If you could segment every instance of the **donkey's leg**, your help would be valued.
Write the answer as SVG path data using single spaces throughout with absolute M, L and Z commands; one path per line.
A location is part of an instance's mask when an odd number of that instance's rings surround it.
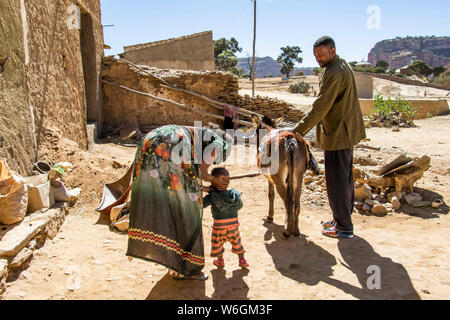
M 269 206 L 269 210 L 268 215 L 266 219 L 267 222 L 272 223 L 273 221 L 274 211 L 274 207 L 275 191 L 274 186 L 272 182 L 268 181 L 268 190 Z
M 300 235 L 299 224 L 299 217 L 301 206 L 301 202 L 300 202 L 302 190 L 303 181 L 303 177 L 307 167 L 305 153 L 306 155 L 306 150 L 304 146 L 300 145 L 296 151 L 294 157 L 296 165 L 294 169 L 295 171 L 294 199 L 293 200 L 294 204 L 293 213 L 294 220 L 293 227 L 293 232 L 292 230 L 293 235 L 297 237 Z
M 293 222 L 291 218 L 292 216 L 289 212 L 290 204 L 287 192 L 287 188 L 285 182 L 286 178 L 278 175 L 272 177 L 277 191 L 284 203 L 286 211 L 286 226 L 283 232 L 282 233 L 282 237 L 283 239 L 287 239 L 291 236 L 292 232 L 292 222 Z

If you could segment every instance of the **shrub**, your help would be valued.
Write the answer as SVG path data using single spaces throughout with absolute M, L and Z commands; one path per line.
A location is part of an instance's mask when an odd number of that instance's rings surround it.
M 293 93 L 307 94 L 311 87 L 310 84 L 307 83 L 302 81 L 295 84 L 293 84 L 289 86 L 289 92 L 292 93 Z
M 445 72 L 440 75 L 440 76 L 433 79 L 433 83 L 439 84 L 442 85 L 450 86 L 450 71 L 445 71 Z
M 380 117 L 384 120 L 389 120 L 393 119 L 397 117 L 400 121 L 412 125 L 416 112 L 411 104 L 407 102 L 399 95 L 394 101 L 389 96 L 386 100 L 379 92 L 376 96 L 374 105 L 375 109 L 375 113 L 371 118 L 380 118 Z

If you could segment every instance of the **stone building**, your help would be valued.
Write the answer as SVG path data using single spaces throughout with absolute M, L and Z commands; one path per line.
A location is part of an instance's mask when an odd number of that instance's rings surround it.
M 213 36 L 212 31 L 208 31 L 176 38 L 124 47 L 124 52 L 121 56 L 127 60 L 137 64 L 145 65 L 162 69 L 195 70 L 195 71 L 208 70 L 215 71 L 214 53 Z
M 39 158 L 39 150 L 47 131 L 57 132 L 78 144 L 80 148 L 87 148 L 87 121 L 96 123 L 100 132 L 102 125 L 102 104 L 100 80 L 101 59 L 103 55 L 103 32 L 101 23 L 100 0 L 1 0 L 0 5 L 0 61 L 6 61 L 0 74 L 0 157 L 6 158 L 10 168 L 24 175 L 31 173 L 32 163 Z

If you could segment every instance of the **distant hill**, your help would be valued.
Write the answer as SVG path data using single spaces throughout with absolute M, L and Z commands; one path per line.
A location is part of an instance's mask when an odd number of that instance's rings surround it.
M 386 40 L 377 43 L 368 56 L 368 60 L 374 67 L 378 60 L 384 60 L 390 64 L 390 68 L 400 68 L 410 64 L 411 61 L 419 59 L 424 61 L 429 65 L 433 67 L 442 66 L 444 67 L 450 64 L 450 37 L 410 37 L 402 38 L 398 37 L 394 39 Z
M 262 78 L 272 76 L 276 77 L 280 74 L 281 66 L 278 62 L 271 57 L 267 56 L 268 57 L 255 57 L 255 70 L 256 78 Z M 237 68 L 243 68 L 246 74 L 250 74 L 250 71 L 252 63 L 252 58 L 251 57 L 247 58 L 239 58 Z M 291 75 L 291 76 L 295 76 L 298 71 L 303 71 L 306 75 L 310 75 L 313 73 L 312 70 L 314 68 L 295 68 Z

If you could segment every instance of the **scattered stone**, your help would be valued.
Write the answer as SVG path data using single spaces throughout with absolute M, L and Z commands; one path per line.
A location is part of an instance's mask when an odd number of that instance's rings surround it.
M 391 201 L 392 207 L 394 210 L 398 210 L 401 206 L 401 204 L 400 200 L 396 197 L 395 196 L 391 198 Z
M 304 177 L 304 182 L 305 184 L 309 184 L 314 181 L 313 177 L 309 176 L 305 176 L 307 177 Z
M 418 201 L 413 203 L 412 202 L 412 206 L 418 208 L 422 208 L 429 207 L 433 204 L 432 203 L 431 201 Z
M 393 132 L 400 132 L 400 128 L 398 126 L 394 126 L 392 129 Z
M 354 201 L 354 206 L 359 207 L 363 207 L 364 206 L 364 202 L 360 201 L 356 201 L 355 203 Z
M 22 265 L 33 255 L 33 251 L 26 247 L 19 252 L 9 264 L 8 266 L 10 270 L 18 268 Z
M 404 198 L 406 203 L 409 203 L 407 204 L 412 205 L 414 203 L 422 200 L 422 196 L 420 194 L 416 193 L 408 193 Z
M 381 204 L 377 201 L 369 199 L 366 199 L 365 202 L 367 205 L 371 206 L 371 207 L 376 205 L 380 205 Z
M 369 212 L 371 211 L 371 206 L 367 204 L 364 204 L 362 209 L 364 210 L 362 211 Z
M 422 289 L 421 291 L 426 294 L 431 294 L 430 291 L 426 290 L 427 289 Z
M 6 289 L 6 279 L 8 275 L 7 260 L 0 260 L 0 296 Z
M 403 196 L 402 192 L 398 191 L 390 193 L 389 193 L 387 197 L 388 201 L 392 203 L 392 200 L 395 196 L 398 200 L 402 200 Z
M 386 207 L 382 205 L 374 205 L 371 210 L 371 213 L 376 216 L 381 217 L 383 217 L 387 215 L 388 211 Z
M 370 186 L 367 184 L 360 184 L 354 188 L 355 195 L 355 199 L 361 200 L 372 199 L 372 192 Z

